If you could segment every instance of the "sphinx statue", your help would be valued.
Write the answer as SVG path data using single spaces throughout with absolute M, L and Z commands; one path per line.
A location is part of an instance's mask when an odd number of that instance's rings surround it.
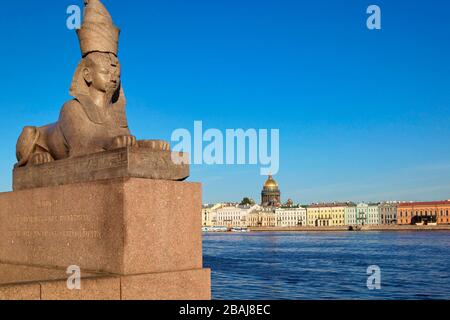
M 170 151 L 169 143 L 157 140 L 149 140 L 137 141 L 130 131 L 128 125 L 125 108 L 126 103 L 124 94 L 121 84 L 121 67 L 118 58 L 118 43 L 120 31 L 114 24 L 110 15 L 100 0 L 84 0 L 85 7 L 83 23 L 81 27 L 77 32 L 80 44 L 82 59 L 75 72 L 69 94 L 74 98 L 63 105 L 58 121 L 50 125 L 39 127 L 28 126 L 24 128 L 18 140 L 16 153 L 18 162 L 15 167 L 33 166 L 60 160 L 111 150 L 128 147 L 142 147 L 165 151 Z

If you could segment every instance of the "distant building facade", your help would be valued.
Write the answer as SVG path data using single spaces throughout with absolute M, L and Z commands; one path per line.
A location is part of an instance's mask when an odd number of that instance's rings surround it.
M 277 227 L 290 227 L 307 226 L 307 212 L 306 208 L 300 206 L 296 206 L 290 205 L 292 206 L 288 206 L 275 209 L 275 218 Z
M 386 225 L 393 225 L 397 224 L 397 213 L 398 203 L 396 202 L 384 202 L 379 205 L 380 214 L 381 224 Z
M 380 213 L 379 204 L 375 203 L 371 203 L 369 204 L 365 203 L 361 203 L 357 205 L 351 205 L 346 208 L 345 213 L 345 224 L 349 226 L 354 226 L 375 225 L 381 225 L 381 218 Z
M 251 212 L 259 210 L 261 206 L 255 205 L 251 206 L 229 205 L 227 206 L 223 206 L 215 210 L 215 219 L 214 226 L 227 227 L 227 228 L 244 227 L 248 227 L 248 216 Z
M 277 182 L 270 175 L 263 187 L 261 194 L 261 205 L 256 205 L 250 198 L 246 198 L 240 203 L 226 203 L 211 205 L 203 205 L 202 210 L 202 226 L 207 227 L 217 226 L 230 228 L 237 227 L 288 227 L 330 227 L 375 225 L 407 225 L 450 224 L 450 200 L 423 202 L 407 202 L 387 201 L 379 203 L 363 203 L 341 202 L 314 204 L 304 207 L 295 204 L 290 199 L 282 206 L 281 201 L 281 193 Z
M 380 212 L 379 203 L 372 203 L 367 205 L 367 224 L 370 225 L 381 225 L 381 216 Z
M 276 220 L 275 211 L 273 210 L 262 209 L 260 210 L 251 212 L 248 216 L 247 225 L 249 227 L 275 227 L 276 225 Z
M 207 204 L 203 205 L 202 210 L 202 226 L 207 227 L 211 227 L 215 225 L 216 219 L 216 210 L 223 206 L 220 203 L 218 204 L 210 204 L 212 205 Z
M 308 206 L 307 211 L 307 225 L 311 227 L 318 227 L 341 226 L 345 226 L 345 209 L 350 205 L 347 203 L 331 203 L 327 204 L 315 204 Z
M 450 210 L 450 200 L 445 201 L 421 202 L 416 202 L 402 203 L 398 205 L 397 214 L 398 224 L 402 225 L 427 224 L 450 224 L 450 218 L 449 214 Z
M 356 204 L 350 204 L 345 208 L 344 213 L 345 226 L 356 226 L 358 225 L 357 221 L 357 208 Z

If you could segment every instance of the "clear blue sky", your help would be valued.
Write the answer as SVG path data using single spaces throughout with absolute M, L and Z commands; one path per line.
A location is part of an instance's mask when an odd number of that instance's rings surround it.
M 138 138 L 170 138 L 172 131 L 178 128 L 192 129 L 194 120 L 202 120 L 206 128 L 273 128 L 281 130 L 281 156 L 280 171 L 276 178 L 280 185 L 284 200 L 291 198 L 300 203 L 345 200 L 415 200 L 450 199 L 450 20 L 450 2 L 442 0 L 395 1 L 327 0 L 302 1 L 298 0 L 138 0 L 132 1 L 104 0 L 116 23 L 122 30 L 119 55 L 123 68 L 123 82 L 128 100 L 128 116 L 131 129 Z M 23 126 L 48 124 L 56 121 L 61 106 L 67 99 L 71 79 L 80 57 L 76 33 L 65 28 L 66 9 L 69 4 L 82 5 L 82 0 L 18 1 L 2 1 L 0 28 L 2 71 L 0 97 L 1 138 L 0 159 L 0 191 L 11 190 L 11 170 L 15 161 L 15 142 Z M 264 180 L 256 166 L 193 166 L 191 180 L 204 183 L 204 202 L 240 200 L 245 195 L 257 199 Z M 366 7 L 377 3 L 382 9 L 382 31 L 369 31 L 366 27 Z

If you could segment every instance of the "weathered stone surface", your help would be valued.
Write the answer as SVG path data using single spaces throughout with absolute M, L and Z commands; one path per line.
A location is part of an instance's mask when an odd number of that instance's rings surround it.
M 68 290 L 67 285 L 67 280 L 53 281 L 40 282 L 41 294 L 41 300 L 121 300 L 121 281 L 120 277 L 99 277 L 95 278 L 81 279 L 81 289 Z
M 26 190 L 0 194 L 0 262 L 40 266 L 60 267 L 64 269 L 71 265 L 76 265 L 85 271 L 97 271 L 125 275 L 193 270 L 202 268 L 201 208 L 201 184 L 192 183 L 132 178 L 124 178 L 102 181 Z
M 80 290 L 71 290 L 67 288 L 67 274 L 62 270 L 57 269 L 32 267 L 16 265 L 0 264 L 0 300 L 211 300 L 211 284 L 210 270 L 204 269 L 162 273 L 124 276 L 82 273 Z
M 185 164 L 175 164 L 172 160 L 172 153 L 169 151 L 156 151 L 150 148 L 134 147 L 130 147 L 74 158 L 57 161 L 39 165 L 15 168 L 13 174 L 13 191 L 28 189 L 55 186 L 78 183 L 118 178 L 141 178 L 167 180 L 178 181 L 182 181 L 189 177 L 189 165 Z
M 47 281 L 66 279 L 67 275 L 65 271 L 52 268 L 35 267 L 22 265 L 12 264 L 6 264 L 0 263 L 0 285 L 16 284 L 24 284 L 32 282 Z M 83 272 L 82 275 L 84 277 L 88 277 L 97 276 L 97 274 L 91 273 L 87 273 Z
M 169 273 L 149 274 L 133 276 L 126 276 L 121 278 L 121 284 L 122 300 L 211 300 L 211 277 L 209 268 L 204 270 L 195 270 Z
M 60 270 L 53 268 L 44 268 L 21 265 L 4 264 L 0 263 L 0 300 L 38 300 L 42 299 L 42 288 L 46 288 L 45 293 L 54 288 L 55 284 L 59 283 L 61 286 L 65 285 L 68 276 L 64 270 Z M 82 276 L 86 279 L 99 277 L 99 274 L 87 273 L 82 272 Z M 82 297 L 77 293 L 81 299 L 83 297 L 89 294 L 91 298 L 95 298 L 89 290 L 84 290 Z M 90 282 L 87 282 L 87 289 L 91 287 Z M 41 282 L 46 285 L 42 286 Z M 59 292 L 58 290 L 53 292 Z
M 39 283 L 34 283 L 32 284 L 28 284 L 6 285 L 0 285 L 0 300 L 41 300 L 40 291 L 40 287 Z

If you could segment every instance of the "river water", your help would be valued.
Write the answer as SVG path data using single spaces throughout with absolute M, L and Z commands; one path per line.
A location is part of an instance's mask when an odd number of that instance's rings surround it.
M 288 233 L 204 234 L 204 266 L 212 269 L 212 283 L 213 299 L 224 300 L 257 300 L 266 299 L 270 300 L 291 299 L 299 300 L 344 299 L 450 299 L 450 232 L 372 232 Z M 379 266 L 381 274 L 381 290 L 369 290 L 367 284 L 368 277 L 367 268 L 374 265 Z

